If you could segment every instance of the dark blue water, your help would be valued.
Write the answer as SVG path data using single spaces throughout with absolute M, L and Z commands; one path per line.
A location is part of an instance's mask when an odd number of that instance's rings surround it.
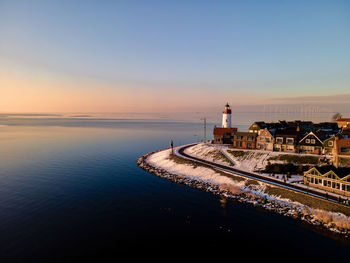
M 222 208 L 219 198 L 209 193 L 173 183 L 150 174 L 138 168 L 135 161 L 142 154 L 168 146 L 170 138 L 177 144 L 193 142 L 203 135 L 201 124 L 188 123 L 111 121 L 112 123 L 78 123 L 63 121 L 49 124 L 33 122 L 34 126 L 13 125 L 0 127 L 0 262 L 85 262 L 88 258 L 100 262 L 115 262 L 124 254 L 135 256 L 158 255 L 162 252 L 168 252 L 164 260 L 189 253 L 193 255 L 236 258 L 240 255 L 250 258 L 319 259 L 323 262 L 328 260 L 349 259 L 350 245 L 347 241 L 294 220 L 243 204 L 231 203 Z

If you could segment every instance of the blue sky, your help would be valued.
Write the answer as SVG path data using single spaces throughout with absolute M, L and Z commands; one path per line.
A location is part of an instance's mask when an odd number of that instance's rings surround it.
M 63 99 L 70 94 L 72 88 L 91 97 L 84 102 L 81 111 L 121 111 L 133 109 L 148 110 L 157 110 L 154 104 L 167 106 L 169 110 L 181 107 L 190 108 L 205 103 L 209 106 L 221 105 L 223 100 L 243 104 L 280 103 L 276 98 L 287 99 L 313 96 L 346 95 L 350 93 L 350 1 L 344 1 L 50 1 L 0 1 L 0 73 L 3 78 L 12 77 L 3 84 L 8 94 L 0 111 L 60 111 L 60 107 L 34 107 L 39 104 L 27 94 L 28 106 L 17 109 L 12 101 L 19 93 L 30 94 L 37 84 L 39 90 L 31 93 L 40 94 L 48 104 L 59 103 L 50 98 L 50 93 Z M 64 109 L 80 110 L 66 104 Z M 117 98 L 113 106 L 108 98 Z M 93 96 L 101 102 L 94 104 Z M 104 96 L 107 107 L 102 107 Z

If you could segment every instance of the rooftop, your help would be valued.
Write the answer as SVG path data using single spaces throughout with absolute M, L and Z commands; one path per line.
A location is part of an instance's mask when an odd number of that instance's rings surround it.
M 329 165 L 327 166 L 318 166 L 314 167 L 322 174 L 325 174 L 330 171 L 332 170 L 339 178 L 343 178 L 348 175 L 350 175 L 350 167 L 339 167 L 337 168 L 333 166 Z
M 222 135 L 226 133 L 232 133 L 237 132 L 238 129 L 236 128 L 226 128 L 218 127 L 214 127 L 214 132 L 213 130 L 214 135 Z
M 336 120 L 338 121 L 336 122 L 350 122 L 350 118 L 340 118 Z

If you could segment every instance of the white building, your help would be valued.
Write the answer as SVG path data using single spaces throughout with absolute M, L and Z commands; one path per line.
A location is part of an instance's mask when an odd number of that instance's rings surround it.
M 223 113 L 222 126 L 222 128 L 231 128 L 231 110 L 229 105 L 228 102 L 225 106 L 225 109 Z

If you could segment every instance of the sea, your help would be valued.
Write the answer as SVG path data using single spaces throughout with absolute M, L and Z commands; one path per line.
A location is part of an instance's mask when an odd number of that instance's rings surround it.
M 40 116 L 1 116 L 0 121 L 0 262 L 104 262 L 125 261 L 120 258 L 126 255 L 128 260 L 136 256 L 143 259 L 162 256 L 165 261 L 177 257 L 184 259 L 191 255 L 197 257 L 226 258 L 236 262 L 242 255 L 244 259 L 315 260 L 322 262 L 340 260 L 349 261 L 350 240 L 324 230 L 290 218 L 237 202 L 221 203 L 219 197 L 207 192 L 171 182 L 148 173 L 137 166 L 136 159 L 146 153 L 168 147 L 171 139 L 176 146 L 205 139 L 203 120 L 189 121 L 158 119 L 134 119 Z M 212 127 L 218 123 L 208 121 L 206 126 L 208 139 L 212 138 Z M 236 125 L 241 130 L 248 129 L 248 121 Z

